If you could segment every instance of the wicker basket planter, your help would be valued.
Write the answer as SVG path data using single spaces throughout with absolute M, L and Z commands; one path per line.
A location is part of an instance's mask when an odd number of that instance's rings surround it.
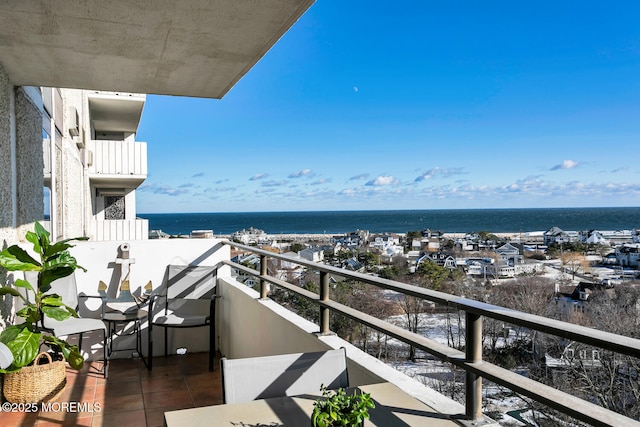
M 39 403 L 53 401 L 60 397 L 66 385 L 66 365 L 64 361 L 53 361 L 49 354 L 43 352 L 37 356 L 33 365 L 24 367 L 17 372 L 4 374 L 3 389 L 4 396 L 7 401 L 13 403 Z M 42 358 L 47 359 L 48 363 L 39 364 Z

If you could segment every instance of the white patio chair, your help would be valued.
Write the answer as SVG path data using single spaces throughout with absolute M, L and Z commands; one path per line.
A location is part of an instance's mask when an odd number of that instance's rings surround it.
M 224 403 L 237 403 L 274 397 L 289 396 L 311 393 L 318 393 L 322 385 L 329 389 L 345 388 L 349 386 L 345 348 L 318 352 L 286 354 L 270 356 L 233 359 L 221 358 L 221 365 Z
M 103 370 L 104 378 L 107 378 L 108 374 L 107 328 L 104 322 L 99 318 L 81 317 L 79 312 L 80 308 L 80 298 L 102 298 L 98 296 L 80 295 L 78 293 L 75 273 L 58 279 L 51 283 L 51 288 L 47 293 L 51 293 L 59 295 L 64 303 L 77 311 L 80 317 L 73 317 L 60 321 L 47 317 L 42 318 L 42 328 L 57 337 L 78 335 L 78 349 L 82 351 L 83 334 L 91 332 L 102 332 L 103 344 Z M 37 287 L 37 272 L 25 272 L 25 278 L 32 286 Z M 27 298 L 33 298 L 32 294 L 28 293 Z M 103 307 L 101 310 L 101 318 L 104 314 Z

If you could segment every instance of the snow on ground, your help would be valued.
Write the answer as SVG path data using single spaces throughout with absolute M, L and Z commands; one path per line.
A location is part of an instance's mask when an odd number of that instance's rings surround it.
M 393 339 L 387 339 L 387 363 L 391 366 L 444 395 L 464 404 L 464 388 L 465 374 L 463 370 L 458 369 L 452 370 L 452 365 L 418 350 L 416 362 L 407 361 L 408 345 Z M 489 382 L 485 380 L 483 384 L 484 412 L 488 414 L 503 426 L 517 427 L 531 425 L 521 421 L 517 417 L 528 420 L 520 414 L 530 409 L 527 403 L 516 394 L 505 388 Z M 420 315 L 418 333 L 439 343 L 452 346 L 452 341 L 460 341 L 460 345 L 464 345 L 464 339 L 462 335 L 458 340 L 458 320 L 456 316 L 443 313 L 425 314 Z M 399 315 L 388 318 L 391 323 L 406 327 L 406 316 Z M 508 341 L 516 339 L 516 331 L 511 328 L 506 338 L 500 338 L 503 346 Z M 464 329 L 464 319 L 461 320 L 460 330 Z M 526 368 L 521 371 L 526 376 Z

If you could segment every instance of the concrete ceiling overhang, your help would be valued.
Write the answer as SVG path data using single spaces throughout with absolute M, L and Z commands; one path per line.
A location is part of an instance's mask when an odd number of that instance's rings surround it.
M 0 2 L 0 63 L 6 71 L 12 84 L 19 86 L 44 86 L 214 98 L 223 97 L 243 75 L 249 71 L 312 4 L 314 0 L 100 0 L 9 0 Z

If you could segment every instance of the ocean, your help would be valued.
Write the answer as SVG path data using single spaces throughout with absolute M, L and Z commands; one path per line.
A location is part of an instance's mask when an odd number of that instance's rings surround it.
M 346 211 L 279 212 L 198 213 L 138 214 L 140 218 L 149 219 L 149 230 L 159 229 L 173 235 L 188 234 L 193 230 L 213 230 L 215 235 L 228 234 L 251 227 L 260 229 L 269 234 L 340 234 L 360 229 L 376 233 L 403 233 L 428 229 L 450 233 L 460 233 L 484 231 L 495 233 L 546 231 L 555 226 L 567 231 L 591 230 L 629 230 L 640 227 L 640 207 L 616 207 L 612 208 L 548 208 L 526 209 L 469 209 Z

